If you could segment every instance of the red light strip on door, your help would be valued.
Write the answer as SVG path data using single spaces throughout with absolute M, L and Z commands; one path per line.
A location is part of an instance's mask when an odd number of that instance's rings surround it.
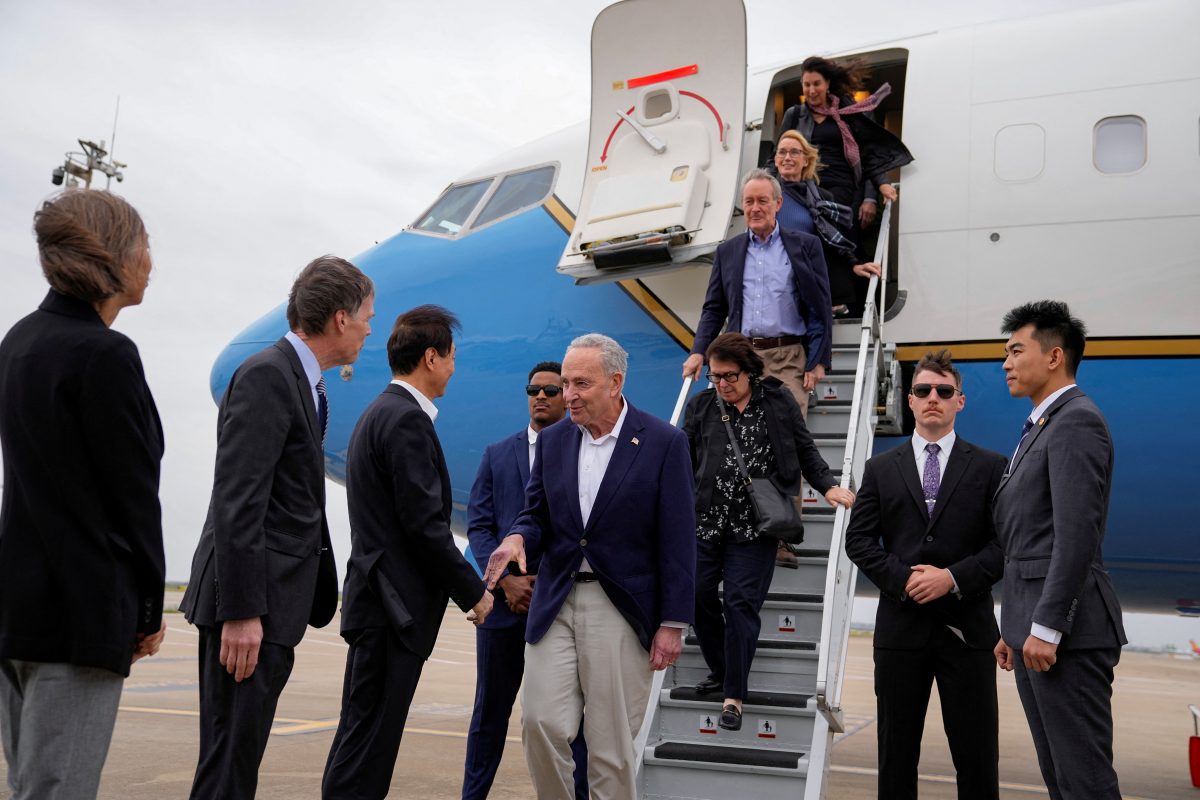
M 698 63 L 687 66 L 654 74 L 629 79 L 626 84 L 628 89 L 638 88 L 644 86 L 667 81 L 686 76 L 698 74 Z

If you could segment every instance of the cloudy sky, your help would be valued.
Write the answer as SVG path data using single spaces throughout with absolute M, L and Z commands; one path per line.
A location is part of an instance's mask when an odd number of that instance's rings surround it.
M 129 0 L 94 2 L 0 0 L 0 332 L 34 308 L 45 293 L 30 229 L 33 209 L 53 191 L 49 173 L 80 138 L 111 141 L 114 105 L 122 97 L 114 156 L 129 165 L 117 190 L 140 210 L 150 231 L 156 270 L 144 305 L 125 311 L 115 325 L 138 342 L 168 439 L 162 486 L 169 578 L 184 579 L 206 510 L 215 441 L 215 407 L 208 393 L 208 374 L 215 356 L 237 332 L 283 299 L 295 273 L 312 257 L 328 252 L 351 257 L 401 229 L 460 172 L 535 137 L 584 119 L 588 109 L 589 27 L 603 0 L 424 3 L 292 1 L 177 3 Z M 825 4 L 831 14 L 808 13 L 794 0 L 746 0 L 752 62 L 770 63 L 936 29 L 1095 4 L 1097 0 L 936 0 L 902 3 Z M 341 490 L 331 485 L 330 519 L 340 560 L 350 551 Z M 860 8 L 859 20 L 840 10 Z

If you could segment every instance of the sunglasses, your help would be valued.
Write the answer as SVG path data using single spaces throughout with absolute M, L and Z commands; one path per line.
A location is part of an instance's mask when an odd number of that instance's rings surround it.
M 529 397 L 536 397 L 541 392 L 545 392 L 546 396 L 552 398 L 558 396 L 563 390 L 561 386 L 550 384 L 551 385 L 528 384 L 524 389 Z
M 947 400 L 951 399 L 956 393 L 962 393 L 955 386 L 948 384 L 935 384 L 921 383 L 912 385 L 911 394 L 920 399 L 923 399 L 929 396 L 931 391 L 936 390 L 937 394 L 940 399 Z

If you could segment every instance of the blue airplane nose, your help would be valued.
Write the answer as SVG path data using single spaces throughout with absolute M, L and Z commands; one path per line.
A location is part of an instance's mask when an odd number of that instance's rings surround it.
M 210 375 L 210 389 L 214 402 L 219 403 L 235 371 L 246 358 L 278 340 L 287 331 L 285 306 L 281 304 L 242 331 L 223 349 L 214 362 Z

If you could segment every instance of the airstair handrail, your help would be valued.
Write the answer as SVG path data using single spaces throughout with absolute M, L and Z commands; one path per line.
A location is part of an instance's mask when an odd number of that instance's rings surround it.
M 667 670 L 675 667 L 668 667 L 653 673 L 652 684 L 648 698 L 647 705 L 639 731 L 635 739 L 633 751 L 639 756 L 636 760 L 636 768 L 639 778 L 645 761 L 641 756 L 647 745 L 666 676 Z M 679 427 L 689 392 L 693 383 L 692 376 L 684 377 L 670 421 L 671 426 Z
M 892 204 L 889 200 L 884 205 L 876 257 L 883 273 L 870 279 L 861 328 L 847 439 L 842 468 L 841 487 L 851 489 L 858 489 L 864 464 L 872 446 L 878 382 L 883 359 L 882 314 L 876 297 L 885 293 Z M 846 553 L 844 543 L 850 512 L 839 505 L 836 509 L 827 568 L 815 693 L 816 706 L 832 730 L 839 732 L 843 729 L 841 714 L 841 696 L 846 648 L 849 636 L 851 607 L 858 570 Z

